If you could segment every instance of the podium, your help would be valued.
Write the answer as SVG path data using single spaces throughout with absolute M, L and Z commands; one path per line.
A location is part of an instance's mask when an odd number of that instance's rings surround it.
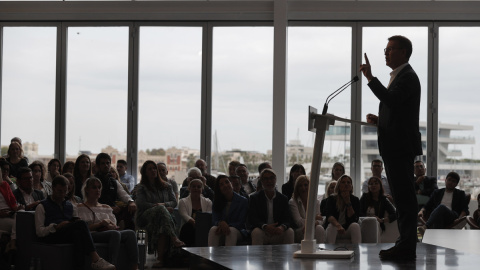
M 305 231 L 304 239 L 301 243 L 301 250 L 294 253 L 294 257 L 315 258 L 351 258 L 353 255 L 353 251 L 323 251 L 317 250 L 317 245 L 314 237 L 315 221 L 315 204 L 317 199 L 319 178 L 326 131 L 337 121 L 354 124 L 370 126 L 377 126 L 365 122 L 352 120 L 338 117 L 330 114 L 323 115 L 321 114 L 317 114 L 317 109 L 313 107 L 309 106 L 308 119 L 308 130 L 316 133 L 314 145 L 314 149 L 311 168 L 311 173 L 306 214 Z

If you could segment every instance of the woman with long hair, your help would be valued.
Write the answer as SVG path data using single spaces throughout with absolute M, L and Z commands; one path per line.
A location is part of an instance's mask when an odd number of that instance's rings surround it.
M 170 185 L 163 180 L 160 176 L 155 162 L 148 160 L 142 165 L 141 172 L 141 180 L 137 190 L 136 204 L 138 208 L 136 214 L 136 223 L 139 228 L 146 230 L 149 236 L 150 242 L 157 253 L 157 261 L 151 266 L 154 268 L 159 268 L 163 267 L 168 247 L 177 248 L 186 245 L 175 235 L 175 224 L 167 207 L 173 209 L 177 204 L 173 191 Z
M 325 185 L 325 193 L 327 193 L 327 187 L 331 181 L 337 181 L 340 177 L 341 176 L 345 175 L 345 167 L 343 163 L 339 162 L 335 162 L 333 166 L 332 167 L 331 174 L 332 180 L 326 182 Z
M 189 182 L 188 190 L 189 188 L 189 195 L 185 198 L 180 199 L 178 209 L 181 217 L 185 222 L 181 228 L 179 238 L 188 246 L 194 246 L 195 242 L 195 218 L 198 213 L 212 213 L 212 202 L 207 198 L 202 195 L 204 185 L 200 179 L 194 179 Z
M 29 166 L 29 167 L 32 171 L 33 181 L 33 188 L 35 189 L 43 192 L 45 198 L 50 195 L 51 195 L 52 191 L 52 189 L 51 182 L 46 181 L 45 177 L 46 173 L 45 167 L 43 163 L 42 162 L 37 160 L 37 161 L 32 162 Z
M 381 233 L 385 231 L 385 224 L 390 223 L 396 220 L 396 212 L 395 208 L 387 198 L 384 194 L 384 191 L 381 179 L 377 177 L 371 177 L 368 181 L 368 193 L 363 194 L 360 200 L 360 217 L 374 217 L 377 219 L 378 229 L 378 239 L 380 239 Z
M 290 211 L 292 215 L 292 219 L 297 227 L 294 232 L 295 232 L 295 242 L 299 243 L 303 238 L 305 230 L 306 214 L 308 195 L 309 186 L 310 180 L 304 175 L 300 175 L 296 180 L 293 195 L 289 201 L 289 205 Z M 315 238 L 318 243 L 325 243 L 325 231 L 322 225 L 323 221 L 323 217 L 321 216 L 320 209 L 319 201 L 317 200 L 315 204 Z
M 78 205 L 76 204 L 82 203 L 83 199 L 76 195 L 75 194 L 76 190 L 75 179 L 72 173 L 66 173 L 62 175 L 69 181 L 68 189 L 66 197 L 73 205 Z M 80 190 L 83 187 L 79 187 Z
M 83 185 L 83 184 L 92 174 L 92 164 L 89 156 L 84 154 L 83 154 L 76 158 L 73 175 L 75 180 L 75 184 L 76 188 L 75 195 L 81 198 L 82 198 L 81 189 Z
M 353 186 L 351 177 L 347 175 L 344 175 L 339 178 L 337 185 L 335 187 L 335 193 L 327 198 L 326 223 L 325 221 L 327 243 L 334 244 L 336 241 L 337 237 L 350 239 L 353 244 L 357 244 L 361 242 L 361 231 L 358 222 L 359 218 L 360 204 L 359 199 L 353 195 Z
M 46 180 L 50 182 L 57 176 L 60 175 L 61 165 L 61 163 L 59 159 L 54 158 L 49 161 L 47 165 L 47 169 L 48 171 Z
M 28 163 L 26 159 L 24 157 L 24 153 L 22 147 L 18 142 L 14 141 L 9 145 L 8 152 L 8 156 L 6 159 L 10 164 L 10 175 L 16 178 L 18 177 L 17 174 L 20 168 L 23 167 L 28 167 Z
M 215 196 L 212 209 L 213 225 L 209 232 L 208 241 L 208 246 L 219 246 L 221 242 L 225 241 L 225 246 L 235 246 L 238 240 L 245 236 L 247 233 L 245 228 L 245 224 L 247 216 L 248 204 L 248 200 L 244 197 L 234 192 L 233 188 L 228 176 L 224 175 L 219 175 L 215 183 L 214 190 Z
M 295 182 L 298 177 L 302 175 L 306 175 L 306 173 L 305 169 L 302 165 L 298 164 L 294 164 L 290 170 L 288 182 L 282 185 L 282 194 L 286 196 L 290 199 L 291 198 L 294 191 Z

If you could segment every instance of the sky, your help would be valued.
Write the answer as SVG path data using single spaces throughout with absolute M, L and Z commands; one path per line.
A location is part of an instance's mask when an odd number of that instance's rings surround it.
M 139 92 L 139 149 L 178 147 L 200 148 L 202 56 L 202 27 L 141 27 L 140 31 Z M 68 29 L 67 84 L 67 155 L 76 155 L 79 150 L 98 152 L 108 144 L 126 152 L 128 104 L 128 27 L 72 27 Z M 272 121 L 273 27 L 218 27 L 213 30 L 212 85 L 212 135 L 217 131 L 219 151 L 238 149 L 265 152 L 271 148 Z M 55 101 L 55 48 L 56 30 L 52 27 L 5 27 L 3 41 L 2 127 L 0 144 L 7 145 L 11 137 L 20 136 L 25 142 L 38 142 L 40 154 L 53 154 Z M 351 27 L 290 27 L 288 33 L 287 118 L 287 140 L 300 139 L 303 144 L 313 145 L 312 134 L 307 131 L 307 107 L 311 105 L 321 110 L 327 95 L 351 79 Z M 452 136 L 473 136 L 480 139 L 480 127 L 474 117 L 478 112 L 475 71 L 470 64 L 479 58 L 473 53 L 478 47 L 478 43 L 457 41 L 478 35 L 480 28 L 455 28 L 440 29 L 439 68 L 439 118 L 442 123 L 473 125 L 474 131 L 455 132 Z M 424 27 L 368 27 L 363 30 L 364 40 L 362 51 L 368 54 L 373 72 L 384 84 L 388 83 L 390 70 L 385 64 L 383 50 L 392 34 L 403 34 L 412 40 L 414 48 L 410 62 L 420 78 L 422 89 L 421 121 L 426 121 L 427 105 L 428 29 Z M 350 117 L 350 87 L 330 103 L 329 112 L 342 117 Z M 362 78 L 362 114 L 378 112 L 378 101 L 370 92 Z M 480 152 L 480 143 L 473 146 L 456 146 L 468 157 L 477 157 Z M 346 152 L 343 141 L 327 146 L 337 154 Z

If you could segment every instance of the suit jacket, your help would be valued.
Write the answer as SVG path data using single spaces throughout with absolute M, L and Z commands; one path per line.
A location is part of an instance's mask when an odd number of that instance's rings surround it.
M 413 156 L 422 155 L 421 135 L 419 131 L 419 114 L 421 90 L 419 78 L 408 63 L 397 75 L 388 89 L 383 86 L 376 77 L 371 80 L 368 85 L 374 94 L 380 101 L 377 127 L 379 151 L 381 156 L 385 157 L 389 157 L 401 155 Z
M 218 226 L 219 221 L 224 221 L 231 227 L 233 227 L 240 231 L 245 230 L 245 226 L 247 215 L 248 206 L 248 202 L 246 198 L 234 192 L 231 204 L 227 214 L 224 207 L 223 212 L 218 212 L 212 209 L 212 214 L 213 226 Z
M 248 225 L 251 230 L 255 228 L 262 228 L 263 224 L 267 224 L 268 217 L 267 200 L 264 190 L 255 193 L 250 196 L 248 212 Z M 290 227 L 291 219 L 289 208 L 288 198 L 284 195 L 280 193 L 275 190 L 275 197 L 273 200 L 273 216 L 274 222 L 279 224 L 276 226 L 284 225 L 287 230 Z
M 20 189 L 18 187 L 17 189 L 13 191 L 13 193 L 17 201 L 17 203 L 22 205 L 26 206 L 26 203 L 22 193 Z M 43 192 L 42 192 L 38 190 L 33 190 L 32 195 L 35 201 L 40 201 L 45 199 Z M 33 211 L 36 209 L 32 208 L 34 209 L 24 209 L 27 211 Z
M 416 192 L 421 189 L 421 195 L 424 195 L 430 197 L 432 193 L 436 190 L 438 190 L 437 180 L 436 177 L 432 177 L 426 176 L 425 177 L 423 181 L 423 188 L 421 188 L 421 186 L 415 183 L 415 188 Z
M 456 189 L 453 191 L 452 202 L 452 210 L 459 216 L 462 211 L 466 211 L 465 212 L 467 216 L 469 213 L 465 192 L 462 190 Z M 430 213 L 437 207 L 441 204 L 446 188 L 441 188 L 443 189 L 438 189 L 434 191 L 429 200 L 424 207 Z

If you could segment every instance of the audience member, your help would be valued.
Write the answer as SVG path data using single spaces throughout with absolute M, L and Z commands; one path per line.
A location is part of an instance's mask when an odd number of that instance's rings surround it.
M 76 188 L 75 195 L 81 198 L 82 198 L 81 189 L 83 185 L 83 184 L 92 174 L 92 164 L 89 156 L 84 154 L 81 154 L 76 160 L 75 162 L 74 171 L 73 175 L 75 180 L 75 184 Z
M 202 193 L 204 197 L 210 199 L 212 202 L 214 199 L 214 193 L 212 189 L 208 186 L 206 184 L 206 180 L 202 175 L 201 171 L 197 167 L 193 167 L 188 170 L 187 175 L 187 179 L 183 182 L 187 184 L 187 185 L 182 187 L 180 190 L 180 198 L 186 198 L 189 194 L 188 185 L 190 181 L 194 179 L 200 179 L 204 184 L 204 188 Z
M 49 161 L 47 165 L 47 169 L 48 171 L 46 180 L 50 182 L 58 175 L 60 175 L 60 173 L 61 163 L 59 159 L 54 158 Z
M 125 184 L 127 188 L 129 193 L 131 193 L 135 185 L 135 180 L 133 176 L 127 173 L 127 162 L 124 160 L 118 160 L 116 166 L 116 168 L 118 172 L 121 183 Z
M 320 197 L 321 202 L 320 205 L 320 212 L 323 214 L 321 215 L 325 215 L 326 212 L 327 198 L 333 194 L 334 194 L 337 181 L 335 180 L 333 180 L 329 182 L 329 183 L 326 187 L 326 193 L 321 196 Z
M 249 199 L 249 195 L 246 192 L 241 184 L 241 181 L 239 176 L 235 175 L 231 176 L 230 175 L 229 179 L 232 185 L 233 189 L 234 192 L 248 199 Z
M 248 219 L 248 223 L 252 231 L 252 245 L 275 244 L 290 244 L 294 242 L 294 233 L 290 225 L 291 220 L 290 211 L 285 211 L 288 207 L 288 198 L 282 194 L 276 191 L 275 187 L 277 181 L 275 172 L 270 169 L 264 169 L 260 175 L 260 180 L 262 183 L 264 190 L 252 195 L 249 202 Z
M 33 211 L 41 201 L 45 198 L 43 192 L 33 189 L 33 181 L 32 170 L 27 167 L 23 167 L 19 169 L 17 181 L 18 187 L 13 193 L 16 198 L 18 204 L 24 206 L 26 211 Z
M 14 183 L 10 177 L 10 169 L 11 167 L 8 161 L 7 161 L 3 158 L 1 158 L 0 161 L 0 166 L 2 171 L 2 175 L 3 181 L 7 182 L 9 185 L 11 190 L 13 191 L 17 189 L 17 185 Z
M 303 238 L 305 232 L 306 214 L 307 204 L 308 200 L 309 180 L 305 175 L 301 175 L 296 179 L 292 198 L 289 201 L 289 205 L 293 223 L 296 225 L 295 234 L 295 242 L 300 243 Z M 322 225 L 323 223 L 323 218 L 320 212 L 320 204 L 318 199 L 315 204 L 315 231 L 314 235 L 317 243 L 325 243 L 325 230 Z
M 469 214 L 468 206 L 464 190 L 456 189 L 461 177 L 455 172 L 451 172 L 447 174 L 445 181 L 445 188 L 435 190 L 428 201 L 418 214 L 419 217 L 425 217 L 426 212 L 430 213 L 425 225 L 419 227 L 418 230 L 423 235 L 426 229 L 442 229 L 451 224 L 456 220 L 461 218 Z
M 422 195 L 425 196 L 425 200 L 429 200 L 428 199 L 434 191 L 438 189 L 436 177 L 432 177 L 428 176 L 425 175 L 426 171 L 425 165 L 424 165 L 423 161 L 417 160 L 419 161 L 415 161 L 414 165 L 415 183 L 415 189 L 418 195 Z M 421 204 L 420 201 L 419 204 Z
M 332 167 L 332 173 L 331 171 L 332 180 L 326 182 L 325 185 L 325 193 L 327 193 L 327 188 L 329 183 L 334 180 L 338 181 L 339 177 L 345 175 L 345 166 L 340 162 L 335 162 L 333 166 Z
M 2 174 L 0 174 L 0 232 L 6 232 L 11 235 L 15 222 L 14 216 L 17 209 L 17 204 L 16 199 L 10 188 L 9 184 L 2 179 Z
M 75 163 L 72 161 L 68 161 L 66 162 L 65 162 L 62 168 L 61 173 L 63 175 L 67 173 L 69 173 L 73 175 L 74 171 Z
M 268 162 L 262 162 L 264 163 L 260 163 L 258 167 L 258 172 L 259 176 L 260 174 L 263 170 L 267 168 L 272 169 L 272 167 L 270 163 Z M 258 184 L 259 177 L 258 177 L 253 180 L 252 179 L 253 184 L 257 187 L 257 191 L 258 191 L 258 187 L 257 182 Z
M 12 141 L 8 149 L 8 156 L 5 161 L 8 161 L 10 165 L 10 175 L 16 178 L 18 178 L 18 173 L 20 168 L 24 167 L 28 167 L 28 163 L 24 156 L 23 150 L 21 146 L 18 142 L 14 141 Z
M 286 196 L 290 199 L 292 196 L 294 191 L 295 183 L 296 179 L 301 175 L 306 175 L 306 172 L 304 167 L 300 164 L 294 164 L 291 168 L 290 170 L 288 182 L 282 185 L 282 194 Z
M 78 217 L 86 222 L 91 233 L 91 237 L 95 243 L 108 243 L 108 256 L 107 260 L 112 264 L 118 266 L 118 262 L 119 250 L 123 242 L 127 250 L 126 255 L 130 264 L 130 268 L 134 270 L 138 269 L 138 253 L 137 240 L 135 232 L 131 230 L 118 230 L 118 228 L 115 217 L 110 206 L 98 202 L 102 189 L 102 183 L 98 178 L 92 177 L 85 182 L 82 188 L 83 199 L 85 198 L 84 202 L 77 205 Z
M 170 185 L 160 178 L 155 162 L 149 160 L 144 163 L 141 169 L 141 180 L 137 190 L 137 195 L 138 211 L 136 217 L 136 223 L 138 228 L 146 230 L 149 237 L 149 242 L 154 244 L 157 255 L 157 261 L 151 267 L 158 268 L 163 267 L 165 261 L 165 257 L 168 247 L 180 247 L 185 245 L 175 234 L 175 224 L 169 212 L 166 207 L 175 207 L 177 203 L 172 190 L 168 188 Z M 167 190 L 168 197 L 164 195 Z M 153 249 L 153 246 L 148 247 Z
M 203 197 L 202 193 L 203 189 L 203 182 L 198 179 L 194 179 L 190 181 L 188 188 L 190 192 L 189 196 L 180 200 L 178 209 L 181 217 L 185 222 L 180 231 L 179 238 L 181 240 L 189 247 L 195 246 L 195 219 L 197 213 L 212 213 L 212 202 L 207 198 Z
M 250 194 L 256 191 L 256 187 L 253 184 L 251 180 L 249 180 L 249 172 L 247 166 L 244 164 L 240 164 L 236 169 L 236 175 L 239 176 L 240 180 L 241 180 L 241 184 L 243 188 L 247 194 Z
M 231 161 L 228 166 L 229 176 L 237 175 L 236 174 L 235 172 L 236 168 L 241 164 L 239 163 L 241 162 L 233 160 L 235 161 Z
M 363 194 L 360 200 L 360 217 L 375 217 L 377 220 L 378 229 L 377 227 L 378 236 L 377 239 L 380 239 L 381 233 L 385 231 L 385 224 L 390 223 L 396 220 L 396 212 L 395 208 L 391 203 L 389 199 L 384 195 L 384 191 L 382 181 L 381 179 L 373 175 L 368 181 L 367 179 L 368 192 Z
M 77 187 L 76 187 L 75 180 L 74 176 L 70 173 L 66 173 L 62 176 L 66 177 L 69 182 L 67 194 L 66 199 L 70 201 L 73 205 L 78 205 L 76 204 L 82 203 L 83 199 L 78 196 L 75 195 Z M 80 189 L 83 187 L 78 187 Z
M 219 246 L 223 241 L 226 246 L 235 246 L 240 239 L 247 235 L 245 224 L 247 216 L 248 202 L 246 198 L 234 192 L 233 193 L 233 188 L 228 176 L 224 175 L 219 175 L 215 184 L 215 198 L 212 209 L 213 225 L 209 232 L 208 241 L 208 246 Z
M 115 167 L 111 165 L 109 173 L 111 176 L 113 178 L 118 181 L 126 193 L 130 195 L 130 192 L 126 184 L 122 182 L 121 181 L 119 174 L 119 173 Z
M 352 180 L 349 175 L 344 175 L 337 181 L 334 194 L 328 197 L 327 201 L 326 220 L 324 225 L 326 228 L 326 235 L 327 243 L 332 244 L 336 242 L 337 237 L 350 239 L 353 244 L 361 243 L 361 230 L 358 222 L 359 218 L 360 204 L 359 199 L 353 195 L 353 187 Z
M 160 176 L 163 180 L 167 182 L 171 185 L 177 201 L 178 201 L 179 197 L 179 193 L 178 184 L 175 180 L 167 178 L 168 173 L 168 169 L 166 164 L 164 162 L 160 162 L 158 163 L 157 164 L 157 168 L 159 172 Z
M 207 169 L 207 163 L 202 159 L 198 159 L 195 163 L 195 167 L 199 168 L 201 172 L 203 177 L 205 177 L 206 181 L 206 185 L 211 189 L 213 190 L 215 185 L 216 177 L 212 176 L 213 175 L 208 174 Z
M 43 192 L 45 198 L 50 195 L 51 195 L 52 191 L 52 189 L 51 182 L 46 181 L 45 176 L 46 176 L 46 172 L 44 164 L 40 161 L 36 161 L 32 162 L 29 166 L 29 167 L 32 171 L 33 181 L 33 188 L 42 192 Z
M 382 161 L 378 159 L 374 159 L 371 164 L 371 166 L 372 176 L 376 177 L 380 179 L 381 179 L 382 185 L 384 191 L 384 195 L 393 203 L 393 198 L 391 194 L 390 188 L 386 176 L 382 175 L 383 169 L 383 163 Z M 368 182 L 370 178 L 369 178 L 363 182 L 362 189 L 362 193 L 368 193 L 369 189 L 368 184 Z
M 50 244 L 58 244 L 73 243 L 73 248 L 75 256 L 73 256 L 73 267 L 77 270 L 84 269 L 84 258 L 83 254 L 90 256 L 92 262 L 91 269 L 99 269 L 112 270 L 116 267 L 100 257 L 96 251 L 90 232 L 86 223 L 77 217 L 76 209 L 70 202 L 65 199 L 68 188 L 68 180 L 63 176 L 59 175 L 53 179 L 52 184 L 53 191 L 51 195 L 38 206 L 35 212 L 35 221 L 36 233 L 40 241 Z M 51 254 L 51 259 L 56 259 L 57 254 Z

